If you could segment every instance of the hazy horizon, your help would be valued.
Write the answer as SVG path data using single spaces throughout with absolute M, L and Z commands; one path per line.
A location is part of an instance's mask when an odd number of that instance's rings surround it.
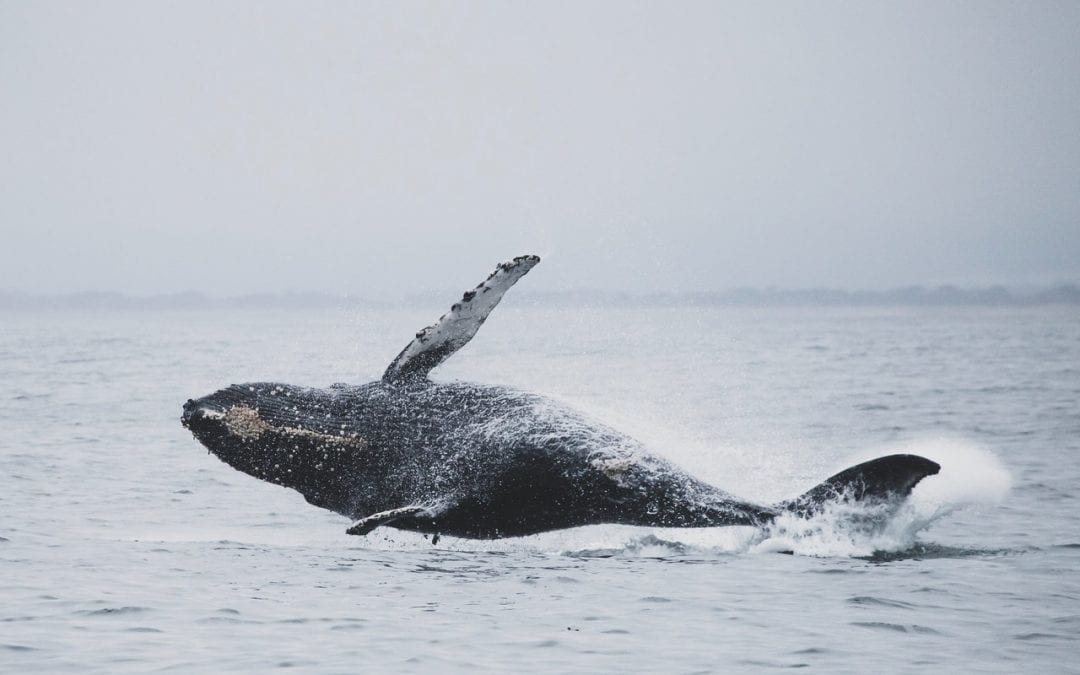
M 195 291 L 222 297 L 287 290 L 398 296 L 474 285 L 499 261 L 528 252 L 546 258 L 527 281 L 534 291 L 719 292 L 740 288 L 880 290 L 913 286 L 1045 286 L 1080 282 L 1080 3 L 920 2 L 885 4 L 682 3 L 678 5 L 449 3 L 341 4 L 327 3 L 0 3 L 0 288 L 42 294 L 106 290 L 141 295 Z
M 1080 285 L 1064 284 L 1059 286 L 1009 288 L 1002 286 L 963 288 L 948 285 L 932 288 L 913 286 L 876 291 L 817 288 L 806 289 L 742 288 L 719 291 L 663 291 L 639 292 L 589 289 L 547 290 L 516 289 L 513 303 L 524 308 L 541 306 L 606 308 L 651 307 L 655 308 L 694 307 L 756 308 L 807 307 L 887 308 L 895 307 L 1013 307 L 1080 306 Z M 55 310 L 295 309 L 358 309 L 410 307 L 445 308 L 459 296 L 458 292 L 446 289 L 407 293 L 374 295 L 357 292 L 332 293 L 312 291 L 265 292 L 226 296 L 194 291 L 159 294 L 136 294 L 111 291 L 89 291 L 55 294 L 36 294 L 0 289 L 0 311 Z

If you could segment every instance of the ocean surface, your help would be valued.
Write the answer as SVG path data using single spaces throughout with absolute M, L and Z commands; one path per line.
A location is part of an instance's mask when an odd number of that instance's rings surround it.
M 442 305 L 393 310 L 12 311 L 0 314 L 0 666 L 3 672 L 249 672 L 290 666 L 313 672 L 407 671 L 740 672 L 807 666 L 826 672 L 1080 672 L 1080 309 L 1073 307 L 999 308 L 642 308 L 522 306 L 510 294 L 471 344 L 435 372 L 434 378 L 505 384 L 555 397 L 647 442 L 655 451 L 735 494 L 767 502 L 789 498 L 861 459 L 897 451 L 920 453 L 942 464 L 942 473 L 924 481 L 885 531 L 868 536 L 825 521 L 810 529 L 763 532 L 747 528 L 672 530 L 596 526 L 490 543 L 444 537 L 436 546 L 422 536 L 381 527 L 366 538 L 346 536 L 347 519 L 308 505 L 299 494 L 243 475 L 209 455 L 180 424 L 181 404 L 231 383 L 266 380 L 316 386 L 374 380 L 414 333 L 442 313 Z

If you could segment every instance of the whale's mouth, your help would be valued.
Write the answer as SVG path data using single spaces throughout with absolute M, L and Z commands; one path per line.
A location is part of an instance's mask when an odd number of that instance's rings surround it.
M 183 406 L 181 422 L 210 454 L 237 470 L 264 481 L 298 490 L 312 504 L 343 513 L 351 513 L 352 484 L 344 482 L 355 472 L 359 463 L 372 461 L 368 440 L 346 426 L 350 420 L 326 414 L 326 399 L 318 399 L 313 403 L 286 395 L 280 386 L 253 384 L 232 386 L 199 399 L 188 400 Z
M 219 409 L 200 400 L 189 399 L 184 405 L 181 418 L 181 422 L 184 427 L 194 431 L 199 423 L 204 420 L 219 420 L 223 418 L 225 413 Z
M 223 404 L 213 401 L 214 396 L 196 400 L 189 399 L 184 405 L 181 420 L 182 425 L 194 433 L 206 444 L 206 440 L 200 437 L 200 432 L 212 432 L 240 442 L 248 442 L 257 440 L 265 434 L 275 432 L 296 433 L 296 430 L 278 427 L 260 417 L 259 409 L 244 403 Z

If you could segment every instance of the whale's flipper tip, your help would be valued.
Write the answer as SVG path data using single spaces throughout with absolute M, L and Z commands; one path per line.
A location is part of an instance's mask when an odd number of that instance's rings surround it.
M 921 456 L 908 454 L 895 454 L 867 461 L 847 469 L 831 477 L 802 495 L 780 505 L 782 509 L 804 517 L 810 517 L 820 512 L 828 502 L 845 501 L 858 503 L 898 501 L 908 496 L 914 487 L 925 477 L 937 474 L 940 470 L 940 465 Z

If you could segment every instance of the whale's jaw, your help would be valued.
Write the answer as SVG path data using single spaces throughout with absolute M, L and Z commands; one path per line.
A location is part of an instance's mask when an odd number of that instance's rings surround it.
M 338 428 L 335 434 L 327 425 L 325 417 L 314 414 L 321 408 L 318 404 L 312 409 L 299 400 L 308 390 L 281 385 L 252 384 L 231 386 L 199 399 L 189 399 L 183 406 L 181 422 L 209 452 L 233 468 L 258 479 L 297 490 L 312 504 L 351 516 L 352 477 L 356 472 L 356 463 L 364 460 L 368 449 L 367 438 Z

